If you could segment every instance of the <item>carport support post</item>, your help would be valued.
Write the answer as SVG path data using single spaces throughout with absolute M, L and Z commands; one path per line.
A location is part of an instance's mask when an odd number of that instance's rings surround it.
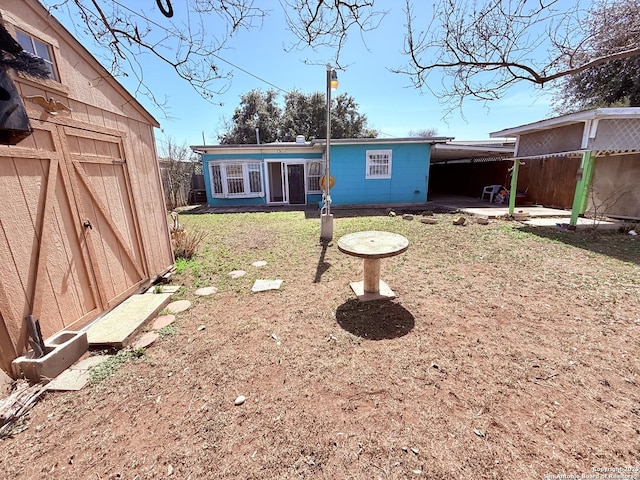
M 595 158 L 591 155 L 591 151 L 585 151 L 583 154 L 581 164 L 578 171 L 576 187 L 574 195 L 570 225 L 576 227 L 579 215 L 585 212 L 588 192 L 590 185 L 594 162 Z
M 517 157 L 514 162 L 511 181 L 509 199 L 509 215 L 513 215 L 515 207 L 517 188 L 519 168 L 520 165 L 520 161 Z

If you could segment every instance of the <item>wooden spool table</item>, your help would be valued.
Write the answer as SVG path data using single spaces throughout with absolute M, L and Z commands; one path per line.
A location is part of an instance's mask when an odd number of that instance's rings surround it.
M 337 243 L 339 250 L 346 254 L 363 258 L 364 272 L 364 281 L 349 283 L 352 289 L 360 301 L 366 301 L 395 298 L 395 294 L 384 281 L 380 280 L 380 259 L 394 256 L 405 252 L 408 248 L 409 242 L 404 236 L 394 233 L 379 231 L 364 231 L 346 235 L 340 238 Z

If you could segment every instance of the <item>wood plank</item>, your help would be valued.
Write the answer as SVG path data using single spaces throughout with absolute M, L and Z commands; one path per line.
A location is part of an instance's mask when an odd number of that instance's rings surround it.
M 36 318 L 40 318 L 42 314 L 42 294 L 50 285 L 45 280 L 49 244 L 52 240 L 50 232 L 55 201 L 55 187 L 57 179 L 58 164 L 57 159 L 52 158 L 49 162 L 46 178 L 40 197 L 40 201 L 37 208 L 38 219 L 34 219 L 38 233 L 39 241 L 40 245 L 38 251 L 34 252 L 37 256 L 37 260 L 36 275 L 32 282 L 32 310 L 31 314 Z M 21 172 L 19 172 L 20 177 L 25 175 Z
M 144 325 L 150 319 L 156 316 L 170 301 L 171 294 L 155 294 L 151 295 L 141 294 L 132 296 L 102 317 L 87 329 L 87 337 L 90 345 L 110 345 L 118 348 L 122 348 L 128 345 L 132 338 Z
M 9 323 L 7 327 L 11 333 L 12 339 L 15 343 L 23 327 L 22 320 L 31 310 L 29 290 L 30 286 L 30 280 L 35 276 L 37 259 L 31 254 L 38 249 L 38 240 L 29 202 L 36 203 L 40 197 L 40 192 L 42 180 L 38 174 L 21 180 L 16 167 L 19 163 L 23 169 L 28 165 L 38 169 L 38 160 L 12 159 L 0 159 L 0 190 L 3 196 L 3 202 L 12 207 L 0 209 L 0 229 L 2 233 L 0 237 L 4 237 L 0 250 L 4 261 L 3 270 L 3 281 L 8 302 L 12 309 L 11 318 L 5 318 Z M 23 347 L 16 345 L 16 349 L 19 350 Z M 27 193 L 23 192 L 25 188 L 29 189 Z

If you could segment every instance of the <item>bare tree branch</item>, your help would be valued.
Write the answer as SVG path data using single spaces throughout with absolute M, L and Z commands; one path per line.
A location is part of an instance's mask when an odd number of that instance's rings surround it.
M 461 107 L 466 96 L 486 101 L 498 99 L 515 83 L 523 81 L 542 86 L 561 78 L 577 74 L 613 61 L 640 56 L 640 27 L 635 29 L 636 35 L 628 35 L 626 43 L 604 53 L 595 47 L 593 22 L 588 21 L 590 12 L 576 0 L 572 5 L 556 0 L 540 0 L 533 2 L 522 0 L 486 0 L 482 2 L 451 0 L 441 0 L 435 5 L 431 21 L 421 30 L 413 8 L 414 0 L 405 0 L 407 27 L 405 39 L 405 52 L 408 57 L 408 65 L 392 71 L 409 75 L 416 87 L 434 90 L 428 75 L 436 69 L 445 73 L 441 91 L 436 89 L 435 94 L 450 106 Z M 611 4 L 620 3 L 636 4 L 636 8 L 640 8 L 640 0 L 611 0 Z M 598 36 L 600 31 L 607 31 L 607 27 L 598 29 Z

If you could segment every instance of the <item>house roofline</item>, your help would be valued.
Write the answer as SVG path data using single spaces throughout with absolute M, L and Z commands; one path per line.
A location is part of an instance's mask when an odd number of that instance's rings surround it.
M 315 140 L 302 142 L 278 142 L 259 144 L 232 144 L 210 145 L 191 145 L 190 148 L 197 153 L 208 153 L 224 151 L 244 152 L 281 151 L 286 151 L 290 153 L 296 153 L 296 151 L 307 151 L 317 149 L 326 145 L 326 139 L 313 139 Z M 406 137 L 402 138 L 390 138 L 386 139 L 376 138 L 360 138 L 338 139 L 331 139 L 331 145 L 385 144 L 442 144 L 453 139 L 453 137 Z
M 539 121 L 490 133 L 490 138 L 499 138 L 516 137 L 523 134 L 571 124 L 585 122 L 591 120 L 598 120 L 610 118 L 640 118 L 640 107 L 623 107 L 621 108 L 600 108 L 573 113 L 560 116 Z

